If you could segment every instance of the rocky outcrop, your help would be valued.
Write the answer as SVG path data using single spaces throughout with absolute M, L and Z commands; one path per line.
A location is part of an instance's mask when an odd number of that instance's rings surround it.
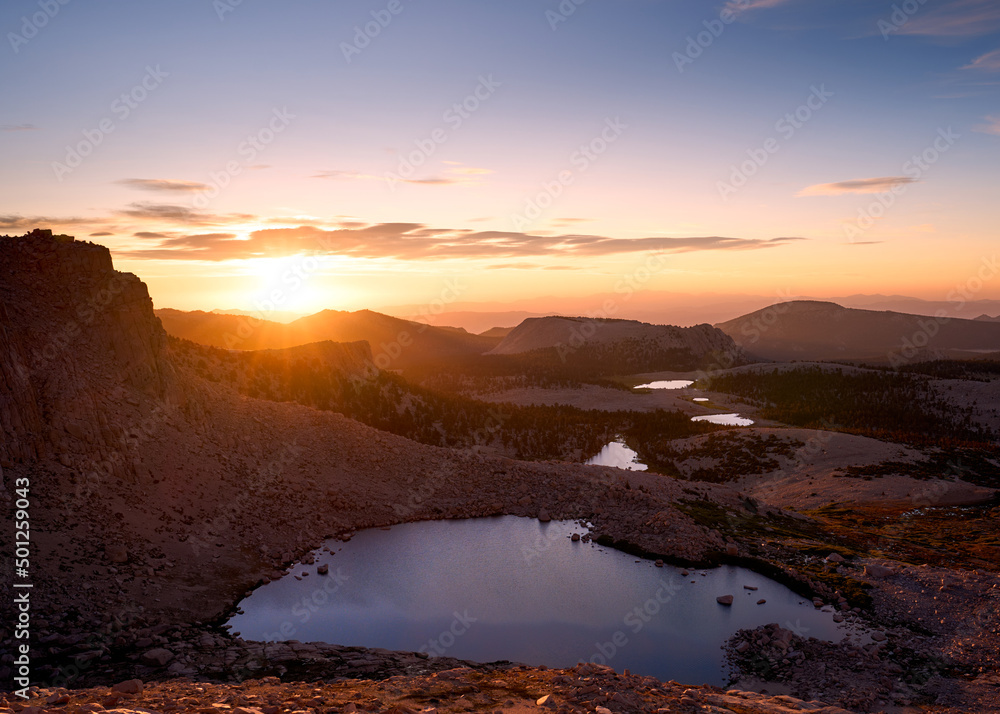
M 0 448 L 0 458 L 9 465 L 53 455 L 68 465 L 79 465 L 84 455 L 97 456 L 122 447 L 126 433 L 120 419 L 121 404 L 146 398 L 165 399 L 173 387 L 171 368 L 163 356 L 166 335 L 154 314 L 146 286 L 134 275 L 115 271 L 108 248 L 64 236 L 53 236 L 50 231 L 37 230 L 20 237 L 0 236 L 0 363 L 0 420 L 6 436 Z

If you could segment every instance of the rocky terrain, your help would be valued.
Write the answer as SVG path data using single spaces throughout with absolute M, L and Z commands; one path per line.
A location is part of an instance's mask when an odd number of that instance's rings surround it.
M 563 714 L 592 711 L 596 714 L 650 712 L 713 712 L 717 714 L 788 714 L 807 710 L 819 714 L 846 714 L 844 709 L 814 701 L 807 702 L 793 697 L 705 687 L 694 687 L 614 671 L 605 666 L 585 664 L 566 670 L 531 669 L 521 666 L 490 670 L 465 666 L 454 667 L 452 661 L 431 675 L 427 669 L 410 676 L 394 676 L 377 682 L 371 680 L 283 684 L 273 676 L 228 685 L 197 683 L 181 680 L 149 684 L 133 678 L 113 685 L 82 690 L 35 688 L 31 701 L 0 710 L 35 714 L 46 711 L 85 712 L 113 711 L 118 713 L 191 711 L 242 714 L 277 714 L 285 712 L 391 712 L 395 714 L 429 714 L 477 711 L 518 713 L 536 711 Z
M 846 562 L 816 561 L 842 541 L 819 521 L 752 498 L 725 484 L 686 482 L 649 474 L 562 463 L 529 463 L 418 444 L 326 411 L 245 396 L 229 383 L 200 376 L 196 366 L 175 359 L 142 281 L 114 270 L 106 248 L 39 233 L 0 239 L 0 455 L 5 498 L 11 499 L 18 478 L 30 481 L 32 675 L 37 686 L 31 703 L 8 696 L 9 709 L 76 711 L 124 710 L 417 711 L 525 710 L 786 712 L 888 709 L 901 697 L 936 711 L 987 711 L 998 702 L 994 672 L 999 634 L 987 609 L 983 627 L 970 633 L 968 614 L 999 591 L 995 569 L 916 570 L 845 549 Z M 405 521 L 495 514 L 590 520 L 601 543 L 678 564 L 738 563 L 759 570 L 883 633 L 894 647 L 875 652 L 886 667 L 941 660 L 933 678 L 900 688 L 880 675 L 850 691 L 817 687 L 816 676 L 850 680 L 855 649 L 801 645 L 824 671 L 803 668 L 797 677 L 746 662 L 744 690 L 786 688 L 790 697 L 687 687 L 589 667 L 559 673 L 499 663 L 431 675 L 461 663 L 423 660 L 418 655 L 313 644 L 243 642 L 218 626 L 241 598 L 258 584 L 280 576 L 290 564 L 328 537 Z M 301 359 L 320 359 L 354 377 L 368 354 L 363 346 L 318 345 L 302 348 Z M 13 594 L 3 590 L 3 652 L 13 652 Z M 0 681 L 9 686 L 14 658 L 0 656 Z M 820 691 L 828 704 L 799 702 Z M 11 553 L 5 550 L 1 567 L 12 573 Z

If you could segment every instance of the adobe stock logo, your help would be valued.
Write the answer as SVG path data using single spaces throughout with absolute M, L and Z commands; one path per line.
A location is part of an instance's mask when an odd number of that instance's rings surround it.
M 21 47 L 27 44 L 32 39 L 37 36 L 40 30 L 48 25 L 49 21 L 57 15 L 62 7 L 68 4 L 71 0 L 39 0 L 38 5 L 40 9 L 30 16 L 22 16 L 22 24 L 19 33 L 9 32 L 7 37 L 14 53 L 18 55 Z
M 110 104 L 109 110 L 115 117 L 107 116 L 99 120 L 95 128 L 82 130 L 83 139 L 72 145 L 67 145 L 63 162 L 53 161 L 51 167 L 59 183 L 82 164 L 84 160 L 95 152 L 96 148 L 102 145 L 108 135 L 114 132 L 119 125 L 116 121 L 123 122 L 160 86 L 169 73 L 162 71 L 157 63 L 155 67 L 147 65 L 145 74 L 141 81 L 122 94 Z

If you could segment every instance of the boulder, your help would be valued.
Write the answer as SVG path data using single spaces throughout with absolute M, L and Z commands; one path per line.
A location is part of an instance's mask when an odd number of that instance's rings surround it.
M 328 564 L 322 564 L 317 567 L 317 574 L 324 575 L 328 574 L 329 570 Z
M 832 553 L 826 557 L 827 562 L 840 563 L 844 562 L 844 557 L 837 553 Z
M 546 508 L 541 508 L 538 513 L 538 520 L 543 523 L 548 522 L 552 519 L 551 518 Z
M 736 543 L 727 543 L 726 548 L 726 552 L 728 556 L 736 557 L 739 553 L 738 547 Z
M 865 574 L 871 577 L 878 578 L 883 578 L 893 574 L 893 570 L 887 567 L 879 565 L 870 564 L 865 566 Z
M 164 666 L 172 660 L 174 655 L 171 651 L 164 648 L 155 648 L 144 653 L 141 657 L 141 661 L 145 664 L 152 666 Z
M 111 687 L 112 691 L 127 694 L 138 694 L 142 692 L 144 687 L 142 680 L 137 679 L 133 679 L 117 683 Z
M 717 597 L 717 602 L 722 605 L 728 606 L 732 605 L 734 599 L 733 595 L 724 595 Z

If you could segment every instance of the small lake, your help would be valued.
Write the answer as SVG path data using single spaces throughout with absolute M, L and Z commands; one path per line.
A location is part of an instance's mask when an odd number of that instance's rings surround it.
M 710 401 L 709 398 L 701 397 L 697 397 L 692 399 L 692 401 L 699 402 L 705 402 Z
M 689 387 L 693 384 L 693 380 L 663 380 L 661 381 L 655 381 L 645 384 L 635 386 L 634 389 L 679 389 Z
M 595 465 L 610 466 L 628 470 L 641 471 L 646 471 L 648 466 L 640 462 L 638 454 L 620 439 L 608 444 L 595 456 L 585 462 L 586 465 Z
M 809 636 L 837 641 L 846 633 L 825 613 L 779 584 L 751 571 L 729 566 L 687 574 L 590 543 L 570 540 L 572 533 L 584 534 L 586 529 L 572 522 L 542 523 L 532 518 L 505 517 L 421 522 L 359 532 L 349 542 L 331 541 L 316 553 L 314 564 L 294 566 L 292 574 L 257 589 L 239 605 L 246 614 L 236 614 L 229 622 L 245 639 L 319 641 L 352 646 L 379 647 L 487 662 L 501 660 L 556 667 L 591 661 L 666 680 L 723 685 L 727 682 L 720 645 L 738 629 L 775 622 Z M 728 594 L 735 596 L 731 608 L 717 604 L 715 597 Z M 330 568 L 327 576 L 316 573 L 322 564 Z
M 691 421 L 703 421 L 715 424 L 734 426 L 750 426 L 754 424 L 753 420 L 745 417 L 741 417 L 738 413 L 730 413 L 728 414 L 715 414 L 692 417 Z

